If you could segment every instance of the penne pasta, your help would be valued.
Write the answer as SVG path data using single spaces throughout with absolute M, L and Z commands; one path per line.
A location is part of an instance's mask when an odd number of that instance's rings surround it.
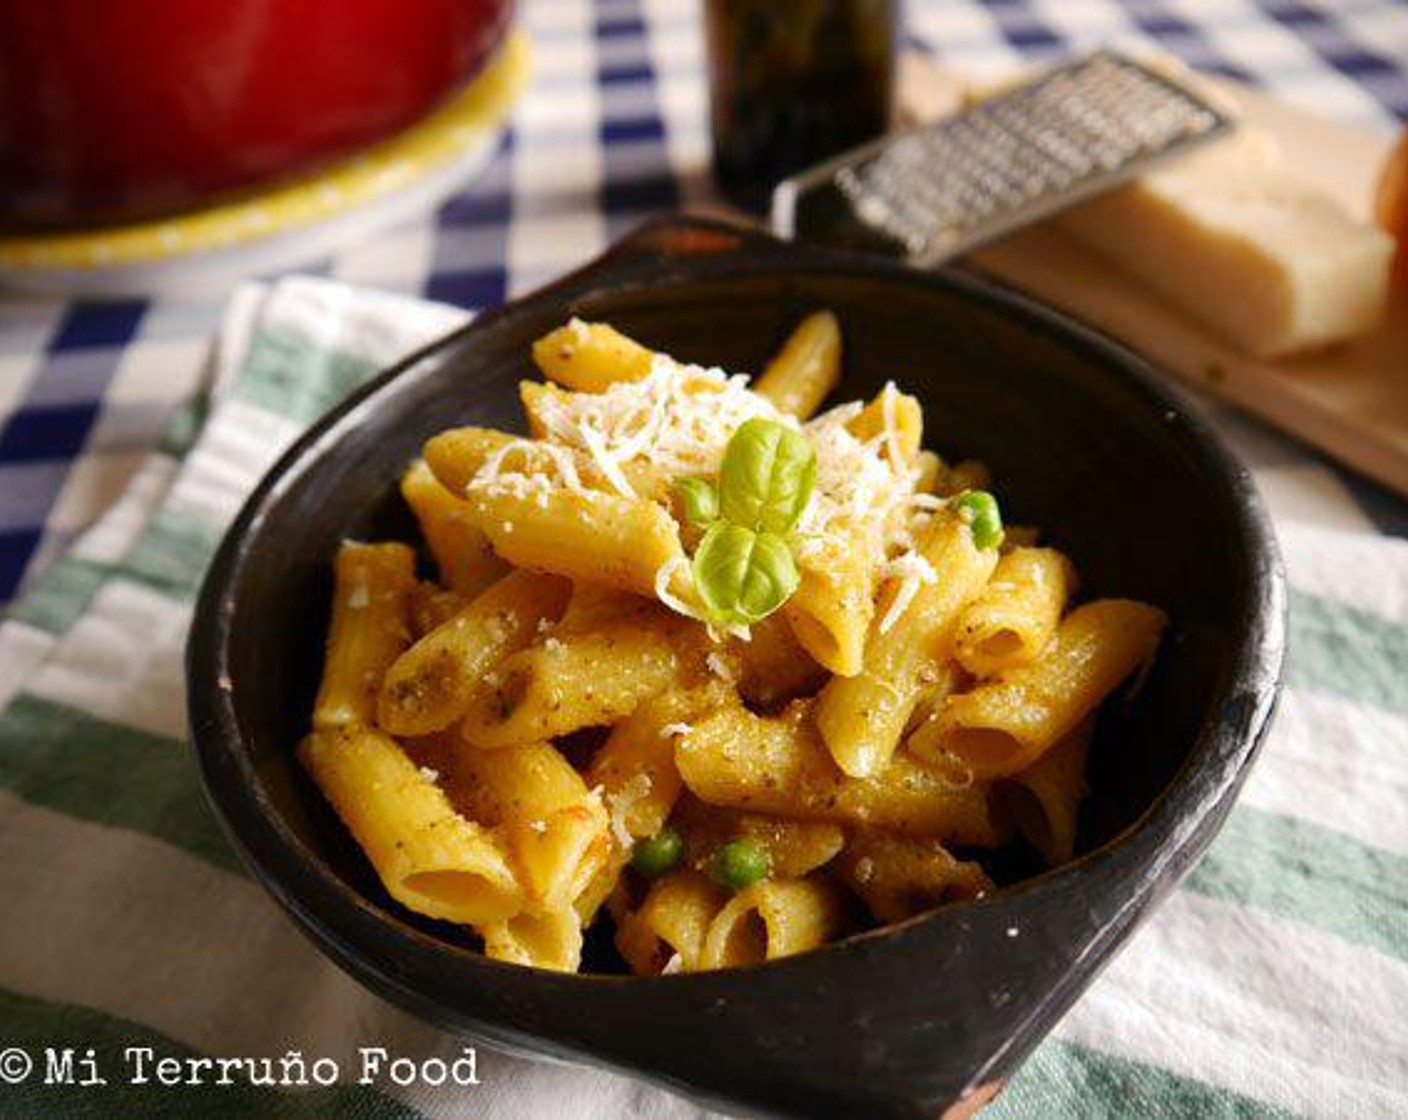
M 377 698 L 386 671 L 410 643 L 410 607 L 415 585 L 413 552 L 405 545 L 344 542 L 336 555 L 332 613 L 320 686 L 314 705 L 313 726 L 318 730 L 373 723 Z
M 954 652 L 959 662 L 973 675 L 983 679 L 1036 659 L 1054 635 L 1067 602 L 1075 588 L 1075 571 L 1069 560 L 1054 549 L 1018 547 L 1002 556 L 986 588 L 964 611 L 957 624 Z
M 655 353 L 606 324 L 585 322 L 574 318 L 567 324 L 538 339 L 532 346 L 532 359 L 546 378 L 569 389 L 587 392 L 600 392 L 616 382 L 640 380 L 650 373 L 655 357 Z
M 915 489 L 918 494 L 935 494 L 948 469 L 942 459 L 934 452 L 927 450 L 920 450 L 915 457 L 914 466 L 915 474 Z
M 467 741 L 483 748 L 508 747 L 563 735 L 588 727 L 608 726 L 630 715 L 642 702 L 685 680 L 689 673 L 677 645 L 685 628 L 679 618 L 657 613 L 658 627 L 650 629 L 628 620 L 585 633 L 550 634 L 541 644 L 512 655 L 479 684 L 464 715 L 460 731 Z
M 841 335 L 838 321 L 832 312 L 821 311 L 808 316 L 792 332 L 778 353 L 766 367 L 754 386 L 755 391 L 772 402 L 781 411 L 802 419 L 811 417 L 837 385 L 840 377 L 841 353 Z
M 858 414 L 847 425 L 850 432 L 862 441 L 880 440 L 882 452 L 895 461 L 911 468 L 915 468 L 923 436 L 923 412 L 918 400 L 911 395 L 899 392 L 891 382 Z
M 482 676 L 507 655 L 528 645 L 538 634 L 540 626 L 561 616 L 567 605 L 570 583 L 560 578 L 515 569 L 403 652 L 384 675 L 377 706 L 377 721 L 382 728 L 396 735 L 419 736 L 445 729 L 466 713 Z
M 591 787 L 602 789 L 611 812 L 613 831 L 619 844 L 625 848 L 627 841 L 654 835 L 666 823 L 683 787 L 674 760 L 674 738 L 688 730 L 688 721 L 728 700 L 728 693 L 721 681 L 715 681 L 695 689 L 671 691 L 643 702 L 634 712 L 616 724 L 586 770 L 586 780 Z
M 861 671 L 867 635 L 875 612 L 874 600 L 875 568 L 863 533 L 858 529 L 848 533 L 839 531 L 799 564 L 800 584 L 782 612 L 799 644 L 812 659 L 837 676 L 850 677 Z
M 477 525 L 467 502 L 451 493 L 438 479 L 423 460 L 417 460 L 403 476 L 400 488 L 402 496 L 415 515 L 422 535 L 437 567 L 441 583 L 460 596 L 472 597 L 506 574 L 508 568 L 493 551 L 487 538 Z
M 699 968 L 704 970 L 745 966 L 781 958 L 815 948 L 836 935 L 843 923 L 844 909 L 839 891 L 829 880 L 816 876 L 803 879 L 766 879 L 734 895 L 711 921 L 700 954 Z
M 452 496 L 463 497 L 466 493 L 470 482 L 491 457 L 511 444 L 517 438 L 499 430 L 475 427 L 465 427 L 445 431 L 430 439 L 423 448 L 424 461 L 435 477 Z
M 823 867 L 841 851 L 846 836 L 840 826 L 828 821 L 806 820 L 726 809 L 707 805 L 691 796 L 683 800 L 671 823 L 682 833 L 689 865 L 706 868 L 713 853 L 726 841 L 742 838 L 755 842 L 767 855 L 771 875 L 777 878 L 799 878 Z
M 994 884 L 978 863 L 956 859 L 937 840 L 897 836 L 874 832 L 861 832 L 847 845 L 837 862 L 838 876 L 866 905 L 878 922 L 896 922 L 948 902 L 980 898 L 994 889 Z
M 977 548 L 967 525 L 959 517 L 945 513 L 935 518 L 922 545 L 923 555 L 937 575 L 936 582 L 922 585 L 889 631 L 874 626 L 865 649 L 863 669 L 854 677 L 833 679 L 817 696 L 815 721 L 828 748 L 842 770 L 852 777 L 868 777 L 883 770 L 898 744 L 924 686 L 937 680 L 944 661 L 952 651 L 952 634 L 961 609 L 983 588 L 998 559 L 994 550 Z
M 880 773 L 868 778 L 850 778 L 839 769 L 808 719 L 806 704 L 797 702 L 781 718 L 759 718 L 740 706 L 722 709 L 693 724 L 690 731 L 676 740 L 676 765 L 687 788 L 702 801 L 719 806 L 786 817 L 869 826 L 961 844 L 993 847 L 1004 839 L 990 805 L 986 785 L 962 785 L 900 753 Z
M 1042 754 L 1031 767 L 994 784 L 994 795 L 999 813 L 1009 814 L 1016 829 L 1041 856 L 1048 866 L 1058 866 L 1072 859 L 1076 845 L 1080 804 L 1088 793 L 1085 775 L 1088 749 L 1094 726 L 1094 719 L 1090 717 L 1049 750 Z
M 985 463 L 975 460 L 963 460 L 946 468 L 935 492 L 943 496 L 953 496 L 971 490 L 986 490 L 992 487 L 992 473 Z
M 538 914 L 571 910 L 575 900 L 586 890 L 612 853 L 609 824 L 604 806 L 558 750 L 541 741 L 502 751 L 485 751 L 463 746 L 450 748 L 448 783 L 456 804 L 473 820 L 502 832 L 523 886 L 525 909 Z
M 947 701 L 938 719 L 916 732 L 908 742 L 911 752 L 936 764 L 956 766 L 980 779 L 1003 777 L 1024 770 L 1086 718 L 1123 681 L 1152 660 L 1167 619 L 1161 610 L 1136 601 L 1111 599 L 1093 602 L 1077 608 L 1060 623 L 1053 641 L 1041 658 Z
M 787 620 L 781 613 L 753 625 L 749 641 L 735 644 L 732 651 L 738 661 L 738 691 L 751 704 L 772 710 L 798 696 L 814 693 L 827 678 L 826 671 L 801 644 Z
M 410 597 L 411 631 L 415 641 L 424 636 L 456 614 L 466 605 L 466 600 L 455 593 L 428 581 L 418 581 L 412 590 Z
M 562 972 L 576 972 L 580 965 L 583 940 L 581 923 L 575 911 L 570 909 L 541 914 L 523 913 L 502 921 L 483 924 L 477 929 L 484 941 L 485 955 L 492 959 Z
M 501 921 L 521 911 L 525 900 L 508 858 L 491 832 L 458 814 L 432 776 L 417 766 L 392 738 L 356 725 L 313 733 L 299 747 L 300 760 L 366 854 L 389 894 L 408 909 L 429 917 L 465 924 Z
M 618 921 L 615 943 L 622 956 L 637 975 L 653 975 L 665 971 L 693 972 L 700 968 L 704 942 L 712 922 L 728 901 L 727 892 L 698 871 L 682 870 L 654 883 L 639 908 L 624 914 Z
M 658 571 L 667 563 L 684 557 L 677 525 L 662 507 L 649 500 L 626 498 L 602 492 L 556 489 L 534 495 L 492 488 L 476 492 L 471 499 L 477 521 L 497 554 L 514 565 L 650 597 L 654 597 Z

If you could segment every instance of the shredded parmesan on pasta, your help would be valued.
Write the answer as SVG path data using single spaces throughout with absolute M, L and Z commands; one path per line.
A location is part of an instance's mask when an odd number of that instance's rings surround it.
M 688 735 L 693 729 L 692 725 L 686 722 L 672 722 L 661 727 L 660 732 L 661 736 L 665 738 L 673 738 L 679 736 Z
M 729 440 L 742 422 L 760 417 L 798 428 L 797 421 L 748 388 L 748 378 L 656 355 L 645 378 L 614 383 L 598 394 L 550 389 L 534 405 L 544 438 L 513 440 L 489 456 L 466 488 L 466 497 L 510 495 L 545 507 L 552 492 L 564 490 L 588 499 L 608 494 L 631 500 L 664 499 L 640 491 L 641 477 L 669 480 L 683 476 L 716 477 Z M 914 491 L 917 474 L 904 461 L 897 414 L 898 391 L 891 381 L 879 395 L 884 430 L 869 441 L 858 438 L 848 427 L 865 407 L 858 401 L 841 405 L 800 426 L 817 454 L 817 482 L 793 538 L 794 552 L 801 566 L 831 563 L 837 549 L 862 549 L 870 569 L 901 582 L 886 618 L 892 626 L 926 577 L 913 556 L 914 532 L 944 500 Z M 688 558 L 675 557 L 659 568 L 654 583 L 655 597 L 673 612 L 710 624 L 693 589 Z M 749 640 L 747 627 L 734 627 L 711 636 Z
M 609 806 L 610 827 L 613 837 L 621 849 L 628 850 L 633 846 L 634 839 L 627 826 L 628 813 L 636 803 L 649 796 L 653 784 L 649 775 L 643 772 L 638 772 L 625 782 L 617 793 L 605 796 Z
M 902 616 L 922 585 L 937 583 L 937 574 L 927 559 L 915 551 L 911 550 L 888 562 L 882 573 L 884 579 L 896 579 L 900 581 L 892 602 L 879 623 L 879 633 L 887 633 Z

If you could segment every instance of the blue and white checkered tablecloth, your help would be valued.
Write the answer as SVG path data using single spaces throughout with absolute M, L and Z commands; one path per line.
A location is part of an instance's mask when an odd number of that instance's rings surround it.
M 587 259 L 629 226 L 656 212 L 708 199 L 706 94 L 697 2 L 677 0 L 525 0 L 521 16 L 535 46 L 534 78 L 493 164 L 479 180 L 423 219 L 365 239 L 303 270 L 476 308 L 493 305 Z M 173 410 L 198 390 L 221 298 L 91 302 L 16 296 L 0 299 L 0 606 L 116 497 Z M 1195 66 L 1267 88 L 1313 111 L 1352 124 L 1388 128 L 1408 117 L 1408 5 L 1389 0 L 907 0 L 906 29 L 909 44 L 972 69 L 994 68 L 1112 41 L 1161 46 Z M 1344 526 L 1401 533 L 1408 529 L 1408 505 L 1243 421 L 1230 420 L 1243 452 L 1268 458 L 1255 464 L 1272 503 Z

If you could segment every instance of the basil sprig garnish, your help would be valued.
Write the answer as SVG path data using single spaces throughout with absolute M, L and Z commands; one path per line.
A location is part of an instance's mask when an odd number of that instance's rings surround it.
M 747 421 L 735 431 L 725 451 L 717 487 L 703 478 L 680 478 L 674 484 L 686 517 L 706 531 L 692 559 L 694 582 L 711 622 L 722 625 L 748 625 L 762 620 L 782 606 L 797 588 L 799 577 L 787 536 L 796 526 L 814 490 L 817 468 L 815 450 L 801 433 L 778 422 L 760 418 Z

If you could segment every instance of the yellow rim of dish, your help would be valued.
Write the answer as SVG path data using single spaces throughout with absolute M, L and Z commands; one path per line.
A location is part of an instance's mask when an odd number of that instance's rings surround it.
M 410 128 L 328 168 L 292 180 L 262 194 L 180 216 L 80 232 L 0 238 L 0 267 L 19 269 L 95 269 L 168 260 L 247 242 L 296 228 L 305 227 L 405 187 L 463 153 L 467 146 L 501 125 L 528 75 L 529 47 L 525 34 L 515 31 L 481 74 L 434 112 Z

